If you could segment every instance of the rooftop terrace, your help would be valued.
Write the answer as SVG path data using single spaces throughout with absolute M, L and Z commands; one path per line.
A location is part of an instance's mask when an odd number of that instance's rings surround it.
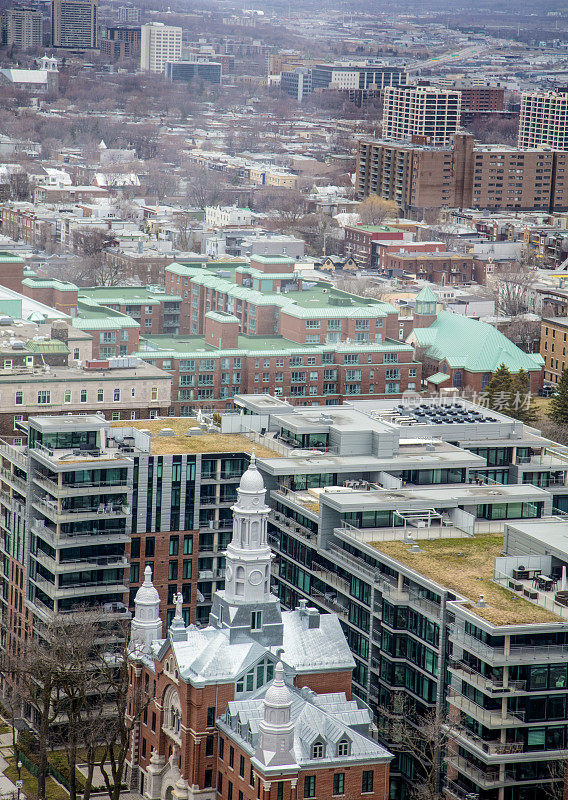
M 468 599 L 467 608 L 478 616 L 496 625 L 527 623 L 553 623 L 559 621 L 559 616 L 527 600 L 493 581 L 495 558 L 503 554 L 503 534 L 485 534 L 472 537 L 419 540 L 420 552 L 413 552 L 407 541 L 371 542 L 372 546 L 438 584 Z M 482 594 L 487 605 L 481 607 L 475 605 Z
M 258 457 L 278 458 L 279 454 L 266 446 L 253 443 L 250 439 L 240 434 L 222 434 L 217 432 L 187 435 L 190 428 L 198 426 L 196 420 L 192 418 L 175 418 L 169 417 L 158 420 L 140 420 L 113 422 L 110 427 L 117 428 L 123 428 L 128 427 L 149 432 L 151 436 L 150 449 L 152 455 L 211 453 L 228 453 L 239 452 L 252 453 L 253 449 Z M 173 430 L 173 435 L 159 435 L 166 428 Z

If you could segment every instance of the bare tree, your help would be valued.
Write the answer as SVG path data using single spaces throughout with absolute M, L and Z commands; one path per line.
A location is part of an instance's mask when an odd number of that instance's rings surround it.
M 504 316 L 515 317 L 531 310 L 530 294 L 529 290 L 535 280 L 532 270 L 522 263 L 516 263 L 498 272 L 494 277 L 492 284 L 499 313 Z
M 359 203 L 357 210 L 364 224 L 376 225 L 380 224 L 389 218 L 396 218 L 399 213 L 398 205 L 394 201 L 385 199 L 376 194 L 372 194 Z

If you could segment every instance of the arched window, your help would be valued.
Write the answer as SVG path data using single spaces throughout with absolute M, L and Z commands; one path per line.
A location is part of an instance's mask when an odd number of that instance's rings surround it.
M 350 743 L 348 739 L 343 739 L 338 743 L 337 750 L 337 756 L 348 756 L 350 753 Z
M 171 686 L 166 689 L 163 702 L 164 712 L 164 729 L 179 738 L 181 731 L 181 719 L 182 721 L 181 706 L 178 694 L 175 687 Z
M 311 757 L 314 759 L 320 759 L 324 757 L 325 749 L 323 742 L 317 742 L 312 745 L 312 750 Z

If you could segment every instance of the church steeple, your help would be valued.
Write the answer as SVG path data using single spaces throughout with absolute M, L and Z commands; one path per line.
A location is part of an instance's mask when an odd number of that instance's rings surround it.
M 249 467 L 242 476 L 237 492 L 237 501 L 233 507 L 233 537 L 226 551 L 226 566 L 225 589 L 216 592 L 210 617 L 210 623 L 228 633 L 232 641 L 242 638 L 254 638 L 269 646 L 281 643 L 283 631 L 279 600 L 270 591 L 270 567 L 273 555 L 267 540 L 267 522 L 270 509 L 265 502 L 266 489 L 253 452 Z
M 148 649 L 152 642 L 162 638 L 162 623 L 159 612 L 160 601 L 158 592 L 152 582 L 152 569 L 147 565 L 144 572 L 144 582 L 137 592 L 134 599 L 135 613 L 131 623 L 131 634 L 130 645 L 132 649 L 140 648 Z
M 225 599 L 232 603 L 257 601 L 264 602 L 270 599 L 270 565 L 273 555 L 267 541 L 267 523 L 269 508 L 265 503 L 265 490 L 262 477 L 256 466 L 256 460 L 253 452 L 249 467 L 243 475 L 237 490 L 237 502 L 233 507 L 233 537 L 227 548 L 226 557 Z

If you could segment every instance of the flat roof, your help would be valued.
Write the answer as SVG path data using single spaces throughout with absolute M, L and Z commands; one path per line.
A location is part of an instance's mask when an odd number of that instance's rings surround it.
M 464 606 L 471 612 L 495 625 L 558 622 L 560 618 L 551 612 L 525 599 L 493 581 L 494 560 L 503 553 L 503 534 L 482 534 L 470 537 L 419 540 L 420 552 L 413 552 L 408 543 L 402 541 L 372 542 L 371 546 L 412 569 L 440 586 L 466 598 L 471 601 Z M 482 594 L 487 605 L 481 607 L 475 605 Z
M 146 420 L 118 421 L 110 423 L 112 428 L 134 428 L 151 433 L 150 446 L 151 455 L 226 453 L 240 452 L 251 453 L 254 449 L 256 456 L 263 457 L 278 458 L 279 454 L 264 445 L 256 444 L 243 435 L 234 433 L 222 433 L 218 432 L 186 435 L 190 428 L 198 427 L 197 419 L 190 417 L 166 417 L 156 420 Z M 168 428 L 172 429 L 175 434 L 167 436 L 160 436 L 160 431 Z

